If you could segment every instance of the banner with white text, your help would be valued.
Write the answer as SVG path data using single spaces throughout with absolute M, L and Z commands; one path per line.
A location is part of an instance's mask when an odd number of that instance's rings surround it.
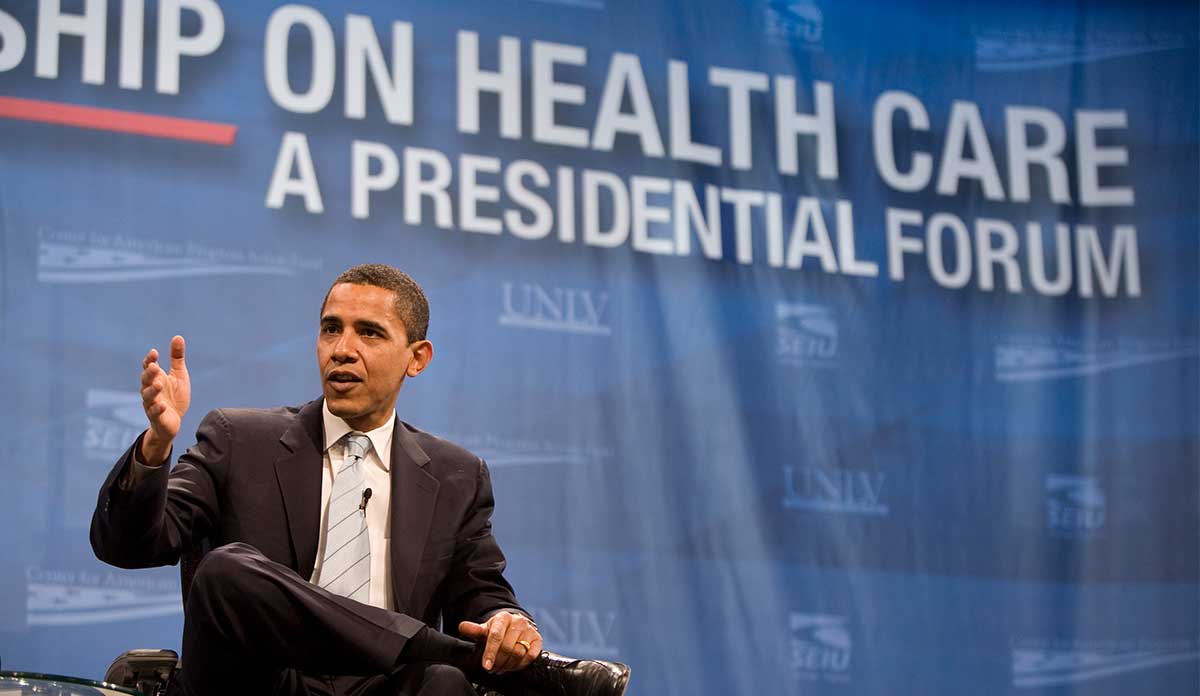
M 117 570 L 94 559 L 86 533 L 101 481 L 145 425 L 137 379 L 143 354 L 185 335 L 194 394 L 181 447 L 212 407 L 299 405 L 320 395 L 315 349 L 319 304 L 334 276 L 357 262 L 387 262 L 410 272 L 430 296 L 434 363 L 400 392 L 399 418 L 464 446 L 488 460 L 496 491 L 495 531 L 509 559 L 508 575 L 553 651 L 631 664 L 631 694 L 1069 694 L 1194 696 L 1200 689 L 1200 16 L 1195 2 L 999 3 L 797 0 L 232 3 L 225 0 L 4 0 L 0 5 L 0 337 L 7 452 L 0 461 L 0 666 L 98 679 L 123 649 L 179 646 L 182 618 L 178 569 Z

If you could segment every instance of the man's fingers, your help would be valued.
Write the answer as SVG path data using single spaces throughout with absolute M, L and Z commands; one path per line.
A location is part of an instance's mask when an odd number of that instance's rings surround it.
M 144 369 L 141 375 L 141 383 L 143 388 L 147 387 L 154 383 L 157 376 L 161 373 L 161 369 L 155 364 L 153 363 Z
M 487 631 L 487 625 L 466 621 L 462 621 L 459 625 L 459 629 L 460 635 L 470 639 L 480 638 L 486 635 Z
M 172 371 L 181 370 L 186 372 L 185 357 L 185 341 L 182 336 L 177 335 L 172 338 L 170 346 L 170 359 Z
M 469 637 L 481 637 L 486 631 L 486 626 L 478 623 L 467 621 L 462 621 L 459 625 L 460 634 Z
M 169 349 L 170 361 L 170 365 L 172 372 L 178 370 L 186 372 L 186 364 L 185 360 L 186 344 L 184 339 L 181 335 L 177 335 L 172 338 Z M 159 353 L 156 348 L 151 348 L 147 353 L 143 360 L 142 366 L 144 371 L 149 369 L 153 366 L 162 373 L 162 368 L 158 365 Z
M 510 623 L 509 627 L 501 641 L 496 660 L 495 671 L 503 672 L 515 669 L 521 658 L 520 650 L 524 646 L 516 647 L 516 642 L 521 636 L 522 631 L 517 628 L 515 621 Z
M 528 666 L 541 651 L 541 639 L 534 629 L 528 628 L 523 630 L 518 628 L 515 621 L 510 627 L 501 645 L 500 651 L 496 661 L 496 672 L 503 672 L 517 671 Z
M 516 640 L 529 642 L 527 649 L 524 644 L 516 649 L 526 648 L 512 668 L 515 670 L 523 670 L 541 654 L 541 635 L 531 622 L 521 633 L 521 637 Z
M 152 366 L 154 367 L 143 372 L 141 383 L 142 383 L 141 393 L 144 406 L 148 406 L 154 399 L 166 389 L 166 375 L 156 366 Z
M 541 654 L 542 644 L 542 639 L 532 628 L 524 633 L 521 639 L 529 642 L 528 649 L 521 653 L 519 658 L 512 667 L 513 671 L 523 669 L 531 664 L 536 657 Z M 524 646 L 523 644 L 516 648 L 519 652 Z
M 527 617 L 508 612 L 510 616 L 509 623 L 497 657 L 495 671 L 500 672 L 516 671 L 523 668 L 532 661 L 532 657 L 525 659 L 535 649 L 534 640 L 540 640 L 536 629 Z
M 486 670 L 498 673 L 522 669 L 527 666 L 540 654 L 543 640 L 527 618 L 508 612 L 502 612 L 493 616 L 484 624 L 464 621 L 459 624 L 459 633 L 465 638 L 478 641 L 486 638 L 482 658 L 482 665 Z
M 488 628 L 487 641 L 484 649 L 482 667 L 490 672 L 495 666 L 500 645 L 507 631 L 508 625 L 511 620 L 510 615 L 504 612 L 491 616 L 488 622 Z

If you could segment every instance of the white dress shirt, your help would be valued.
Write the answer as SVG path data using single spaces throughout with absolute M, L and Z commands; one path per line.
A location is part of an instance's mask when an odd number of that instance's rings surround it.
M 390 562 L 390 500 L 391 486 L 390 471 L 391 445 L 396 420 L 395 416 L 384 425 L 365 433 L 372 443 L 364 461 L 364 484 L 373 491 L 367 507 L 368 535 L 371 553 L 370 570 L 371 581 L 368 604 L 389 610 L 394 610 Z M 318 545 L 314 571 L 309 581 L 318 585 L 324 554 L 329 504 L 335 472 L 344 460 L 344 443 L 338 441 L 353 429 L 341 419 L 333 415 L 323 402 L 324 451 L 321 496 L 321 510 Z M 129 471 L 117 484 L 123 489 L 128 491 L 154 469 L 139 460 L 140 453 L 135 449 Z
M 388 610 L 394 610 L 390 562 L 390 501 L 391 487 L 390 464 L 393 434 L 396 421 L 394 415 L 383 426 L 364 433 L 372 443 L 363 462 L 364 485 L 372 491 L 367 507 L 367 524 L 371 555 L 370 562 L 370 587 L 368 604 Z M 310 582 L 319 584 L 325 550 L 327 521 L 334 476 L 344 460 L 344 443 L 339 440 L 353 430 L 345 421 L 330 412 L 324 402 L 322 408 L 324 439 L 324 451 L 321 496 L 321 511 L 316 562 Z

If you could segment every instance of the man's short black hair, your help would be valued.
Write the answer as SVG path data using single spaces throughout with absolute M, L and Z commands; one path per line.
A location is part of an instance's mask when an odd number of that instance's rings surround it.
M 333 282 L 322 303 L 322 313 L 330 293 L 335 285 L 346 283 L 372 286 L 390 290 L 395 295 L 395 307 L 397 314 L 404 325 L 409 343 L 425 340 L 429 321 L 429 310 L 427 298 L 419 285 L 407 274 L 394 267 L 385 264 L 372 263 L 356 265 L 341 273 Z

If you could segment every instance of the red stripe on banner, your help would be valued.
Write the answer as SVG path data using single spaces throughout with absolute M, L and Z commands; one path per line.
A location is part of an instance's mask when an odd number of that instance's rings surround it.
M 232 145 L 237 131 L 237 126 L 226 124 L 109 109 L 81 106 L 45 101 L 0 96 L 0 118 L 6 118 L 124 133 L 226 146 Z

